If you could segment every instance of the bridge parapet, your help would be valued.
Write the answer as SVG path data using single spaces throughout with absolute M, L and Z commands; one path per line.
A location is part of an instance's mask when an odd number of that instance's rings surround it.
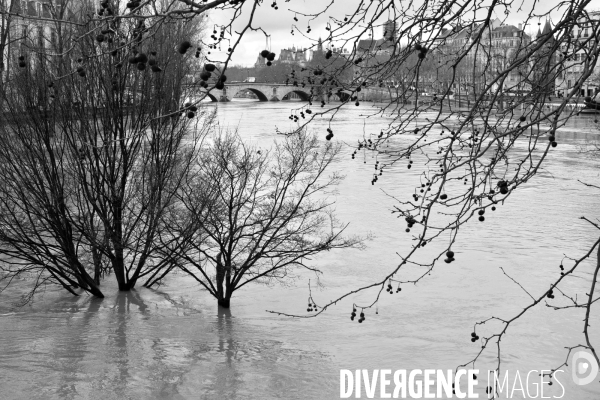
M 207 94 L 212 101 L 227 102 L 237 95 L 241 90 L 248 90 L 255 94 L 260 101 L 279 101 L 283 100 L 291 93 L 297 94 L 301 100 L 306 101 L 312 100 L 315 101 L 330 101 L 328 93 L 332 93 L 332 95 L 337 97 L 341 100 L 347 99 L 351 95 L 350 91 L 344 90 L 340 95 L 337 88 L 330 88 L 317 85 L 305 85 L 304 87 L 273 83 L 247 82 L 233 82 L 228 84 L 222 89 L 213 89 Z M 374 100 L 378 97 L 382 99 L 384 95 L 388 95 L 388 91 L 384 89 L 374 88 L 364 88 L 357 94 L 357 99 L 362 101 L 367 100 Z

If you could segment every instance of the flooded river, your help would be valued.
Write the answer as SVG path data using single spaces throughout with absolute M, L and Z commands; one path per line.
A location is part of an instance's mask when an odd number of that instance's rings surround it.
M 581 155 L 579 147 L 599 136 L 591 117 L 578 117 L 558 135 L 559 146 L 552 151 L 544 170 L 483 222 L 470 222 L 455 245 L 456 263 L 439 265 L 418 285 L 404 286 L 402 292 L 382 297 L 377 312 L 369 310 L 364 324 L 349 320 L 353 302 L 368 303 L 375 292 L 361 292 L 314 319 L 294 319 L 271 314 L 264 310 L 306 314 L 309 274 L 302 273 L 286 286 L 247 286 L 234 295 L 230 311 L 219 311 L 215 301 L 183 274 L 172 275 L 157 291 L 140 288 L 130 293 L 118 293 L 111 278 L 103 284 L 104 300 L 83 296 L 75 298 L 63 292 L 48 290 L 30 306 L 15 308 L 10 305 L 19 297 L 19 286 L 0 295 L 0 399 L 262 399 L 337 399 L 340 395 L 340 369 L 453 369 L 475 357 L 480 345 L 469 340 L 474 323 L 493 316 L 508 319 L 528 304 L 529 296 L 502 273 L 500 266 L 536 296 L 544 292 L 559 270 L 563 256 L 580 257 L 598 237 L 598 233 L 579 217 L 598 218 L 599 193 L 584 187 L 577 179 L 598 183 L 598 161 Z M 337 195 L 337 216 L 350 224 L 349 233 L 375 235 L 364 250 L 331 251 L 313 260 L 323 271 L 322 288 L 312 288 L 316 303 L 323 303 L 391 271 L 412 243 L 404 222 L 390 213 L 395 201 L 380 189 L 406 200 L 419 182 L 417 166 L 409 172 L 404 164 L 393 166 L 372 186 L 373 158 L 351 160 L 352 149 L 346 147 L 336 167 L 346 175 Z M 529 371 L 555 368 L 565 362 L 568 347 L 583 343 L 583 310 L 556 310 L 540 305 L 511 326 L 502 342 L 502 368 L 509 371 L 511 387 L 518 371 L 524 382 Z M 221 125 L 235 130 L 244 138 L 266 148 L 273 144 L 275 127 L 283 131 L 293 126 L 288 117 L 293 103 L 234 102 L 216 105 Z M 390 121 L 380 117 L 366 120 L 359 115 L 370 110 L 366 104 L 340 112 L 332 126 L 336 140 L 354 144 L 366 133 L 377 133 Z M 544 386 L 544 397 L 557 396 L 570 400 L 600 399 L 600 382 L 580 387 L 572 382 L 570 365 L 558 378 L 562 385 Z M 496 367 L 496 354 L 493 345 L 476 363 L 481 375 L 476 391 L 485 399 L 486 370 Z M 582 272 L 560 287 L 583 296 L 590 278 Z M 593 310 L 592 338 L 600 348 L 600 305 Z M 489 336 L 501 327 L 491 323 L 477 329 L 480 336 Z M 318 120 L 312 126 L 324 139 L 327 122 Z M 595 256 L 581 268 L 589 274 L 595 262 Z M 423 252 L 442 250 L 431 243 Z M 567 304 L 558 295 L 554 304 Z M 423 272 L 414 266 L 407 274 Z M 518 390 L 511 398 L 523 398 Z

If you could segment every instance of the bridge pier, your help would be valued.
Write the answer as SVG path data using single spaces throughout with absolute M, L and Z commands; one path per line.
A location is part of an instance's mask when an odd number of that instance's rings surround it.
M 275 94 L 274 97 L 273 95 L 269 101 L 273 101 L 276 102 L 280 101 L 280 100 Z
M 219 102 L 228 102 L 232 101 L 225 95 L 222 95 L 219 99 Z

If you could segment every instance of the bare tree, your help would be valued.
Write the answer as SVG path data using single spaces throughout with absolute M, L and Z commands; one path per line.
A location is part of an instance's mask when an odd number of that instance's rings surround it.
M 181 200 L 187 212 L 183 217 L 198 224 L 197 240 L 186 252 L 178 254 L 181 268 L 189 274 L 217 299 L 219 305 L 228 308 L 234 292 L 252 282 L 281 281 L 293 277 L 293 268 L 304 268 L 315 272 L 319 272 L 309 261 L 322 252 L 334 249 L 362 247 L 362 239 L 355 237 L 346 238 L 342 236 L 347 224 L 339 223 L 331 208 L 334 200 L 328 196 L 343 177 L 335 173 L 327 177 L 326 171 L 335 160 L 341 146 L 328 143 L 323 145 L 314 137 L 302 133 L 276 143 L 271 151 L 261 150 L 243 143 L 239 136 L 232 134 L 216 137 L 213 145 L 202 154 L 197 165 L 198 173 L 182 191 Z M 198 211 L 197 204 L 209 204 L 203 209 Z
M 452 246 L 461 228 L 475 219 L 484 222 L 486 211 L 509 199 L 512 193 L 534 178 L 560 140 L 559 130 L 578 112 L 574 105 L 582 87 L 597 65 L 600 49 L 600 23 L 590 12 L 591 0 L 560 2 L 543 15 L 521 3 L 456 1 L 415 3 L 391 0 L 344 2 L 344 10 L 333 16 L 330 11 L 341 0 L 329 0 L 305 11 L 294 8 L 299 2 L 287 2 L 288 10 L 274 2 L 271 6 L 288 15 L 292 27 L 317 45 L 317 38 L 310 35 L 312 22 L 326 20 L 324 35 L 325 61 L 289 75 L 290 81 L 300 85 L 315 82 L 323 86 L 322 94 L 334 91 L 346 93 L 341 104 L 312 111 L 312 104 L 304 104 L 295 111 L 308 118 L 298 118 L 298 132 L 314 118 L 335 119 L 340 109 L 357 100 L 360 91 L 377 89 L 386 82 L 399 82 L 396 92 L 382 107 L 373 110 L 372 115 L 393 114 L 388 127 L 373 140 L 366 138 L 355 146 L 355 152 L 375 152 L 383 162 L 371 184 L 386 180 L 388 165 L 402 163 L 409 168 L 420 168 L 424 186 L 416 189 L 413 198 L 398 199 L 396 214 L 405 219 L 409 236 L 415 244 L 399 265 L 391 266 L 388 274 L 321 307 L 319 313 L 357 291 L 375 288 L 382 293 L 392 279 L 405 282 L 401 275 L 426 245 L 439 238 L 450 239 L 448 248 L 443 253 L 431 255 L 424 275 L 409 282 L 416 283 L 427 277 L 441 260 L 450 263 L 455 259 Z M 207 89 L 224 87 L 227 67 L 247 32 L 266 30 L 254 24 L 265 2 L 244 0 L 217 0 L 202 2 L 188 0 L 127 2 L 102 1 L 100 10 L 90 19 L 101 25 L 121 24 L 139 27 L 136 35 L 129 36 L 118 52 L 151 39 L 138 33 L 178 19 L 193 20 L 205 16 L 208 11 L 229 16 L 228 22 L 215 28 L 210 38 L 196 39 L 193 47 L 188 37 L 181 38 L 176 51 L 188 62 L 194 55 L 192 47 L 210 50 L 228 42 L 227 56 L 219 72 L 221 78 L 204 81 Z M 200 281 L 224 304 L 228 294 L 243 282 L 243 276 L 258 280 L 262 269 L 250 276 L 240 272 L 248 258 L 236 259 L 234 253 L 227 253 L 226 243 L 236 237 L 220 226 L 212 227 L 200 215 L 211 215 L 209 211 L 193 203 L 193 197 L 185 202 L 190 213 L 205 225 L 203 229 L 218 236 L 209 247 L 203 247 L 204 238 L 197 238 L 195 251 L 180 252 L 194 267 Z M 524 29 L 518 28 L 514 37 L 497 37 L 499 27 L 509 22 L 505 16 L 518 9 L 524 13 L 524 27 L 546 18 L 543 31 L 525 41 Z M 468 88 L 467 106 L 448 107 L 449 91 L 439 93 L 438 102 L 421 95 L 430 85 L 435 73 L 436 81 L 442 76 L 444 87 Z M 388 18 L 398 32 L 383 43 L 361 44 L 373 30 L 386 24 Z M 570 72 L 567 61 L 575 59 L 578 68 L 564 97 L 557 99 L 554 92 L 556 80 Z M 597 355 L 587 336 L 590 311 L 595 299 L 597 273 L 590 277 L 589 302 L 580 304 L 587 312 L 584 328 L 587 347 Z M 554 289 L 592 254 L 599 242 L 590 238 L 590 251 L 574 262 L 574 266 L 550 286 Z M 507 327 L 516 319 L 506 318 L 504 331 L 483 340 L 484 347 L 494 343 L 498 348 L 498 370 L 500 366 L 500 344 Z M 514 318 L 519 318 L 552 292 L 532 296 L 533 302 Z M 333 47 L 351 49 L 344 57 L 331 57 L 329 51 Z M 385 147 L 393 137 L 412 137 L 398 146 Z M 172 221 L 179 221 L 177 207 L 166 206 Z M 80 38 L 94 37 L 97 33 L 94 28 L 79 33 Z M 111 237 L 116 253 L 122 244 L 118 234 Z M 379 298 L 377 294 L 371 302 L 358 306 L 364 310 L 374 306 Z M 240 180 L 239 170 L 232 169 L 232 184 Z M 510 41 L 511 54 L 504 53 L 502 41 Z M 216 194 L 206 188 L 202 198 L 212 199 Z M 216 276 L 207 274 L 204 263 L 217 271 Z M 104 53 L 87 53 L 90 58 L 105 57 Z M 507 90 L 516 87 L 517 96 L 508 96 Z M 224 174 L 231 169 L 226 162 L 221 168 Z M 184 237 L 197 237 L 192 228 Z M 518 150 L 521 143 L 528 149 L 524 154 Z M 209 63 L 204 67 L 208 73 L 215 68 Z M 231 213 L 225 203 L 220 210 Z M 197 255 L 203 253 L 204 260 L 200 262 Z
M 184 84 L 184 79 L 192 73 L 189 64 L 173 53 L 171 44 L 195 28 L 191 23 L 158 24 L 150 31 L 140 24 L 118 23 L 105 25 L 92 21 L 65 29 L 61 42 L 69 42 L 74 37 L 80 37 L 72 51 L 57 58 L 52 49 L 35 48 L 36 53 L 21 57 L 15 76 L 7 83 L 4 99 L 8 112 L 0 129 L 3 138 L 0 144 L 2 165 L 0 173 L 7 182 L 0 191 L 3 212 L 0 217 L 2 228 L 0 253 L 6 256 L 3 280 L 9 282 L 16 276 L 29 272 L 38 275 L 37 282 L 58 283 L 74 294 L 77 287 L 101 298 L 99 282 L 101 272 L 113 272 L 120 290 L 131 290 L 139 278 L 166 265 L 167 258 L 156 259 L 158 249 L 167 238 L 157 239 L 162 234 L 163 212 L 174 203 L 178 186 L 189 172 L 204 134 L 210 127 L 211 116 L 182 103 L 195 92 Z M 94 37 L 84 34 L 91 29 L 102 30 Z M 193 124 L 193 118 L 200 118 L 201 124 Z M 147 37 L 143 42 L 129 39 Z

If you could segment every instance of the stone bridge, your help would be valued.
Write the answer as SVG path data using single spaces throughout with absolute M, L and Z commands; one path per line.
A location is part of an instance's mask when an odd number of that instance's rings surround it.
M 294 93 L 303 101 L 309 101 L 311 94 L 311 88 L 314 88 L 313 101 L 330 101 L 326 93 L 331 91 L 336 100 L 345 100 L 349 98 L 351 92 L 347 90 L 339 90 L 338 88 L 306 85 L 305 87 L 273 83 L 245 82 L 246 83 L 232 82 L 225 85 L 224 89 L 212 89 L 207 94 L 210 99 L 214 102 L 228 102 L 240 92 L 248 90 L 255 94 L 260 101 L 278 101 L 285 100 L 289 94 Z M 389 97 L 388 90 L 379 88 L 363 88 L 358 94 L 358 100 L 375 100 Z M 202 89 L 202 92 L 206 93 L 206 89 Z

